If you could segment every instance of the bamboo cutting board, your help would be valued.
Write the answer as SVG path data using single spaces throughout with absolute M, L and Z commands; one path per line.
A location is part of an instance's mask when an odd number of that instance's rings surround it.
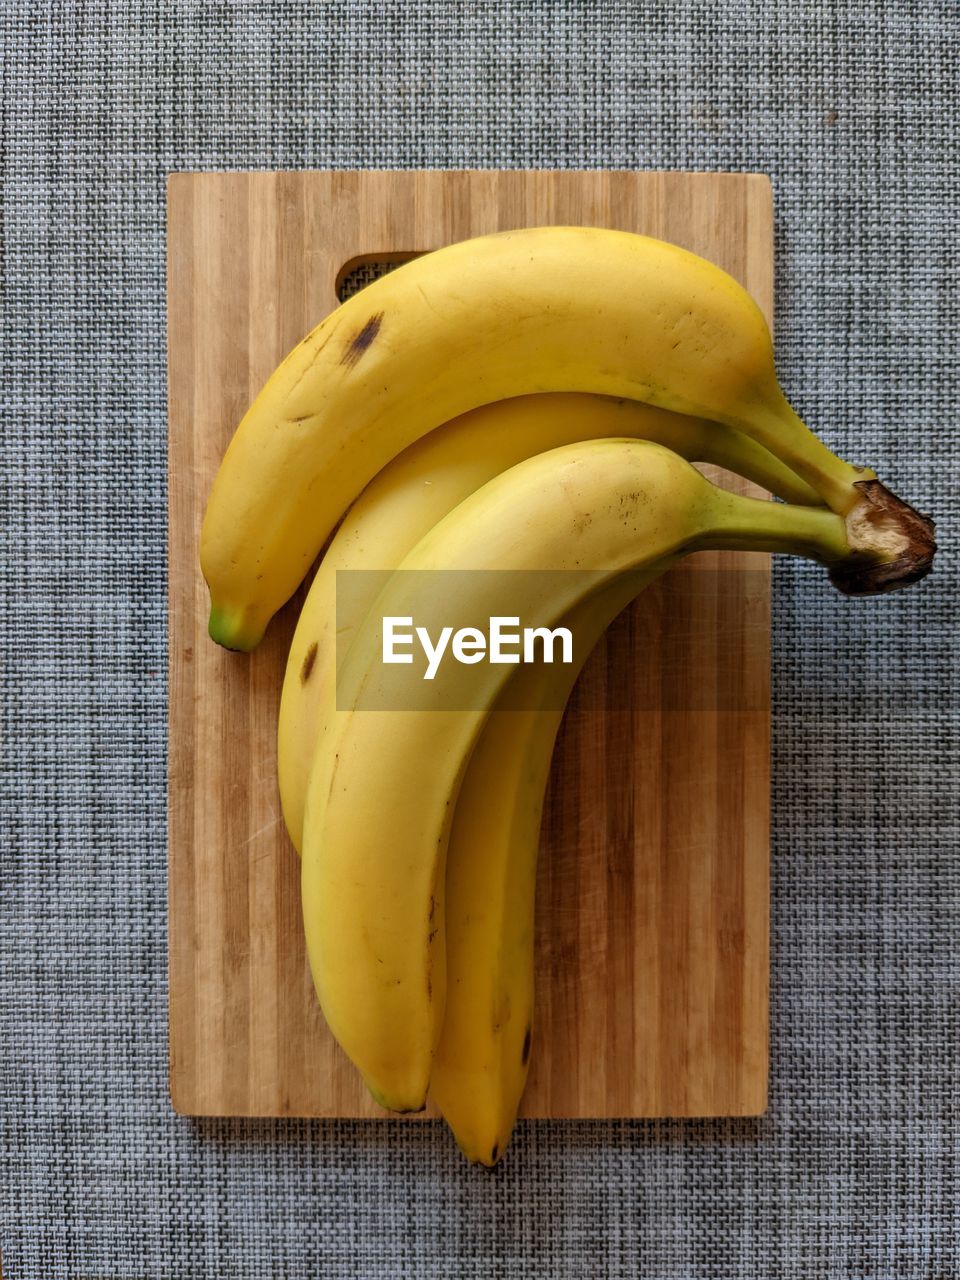
M 759 175 L 505 172 L 175 174 L 168 187 L 169 436 L 169 948 L 170 1082 L 174 1107 L 187 1114 L 282 1116 L 382 1116 L 325 1028 L 307 972 L 298 902 L 298 861 L 285 836 L 277 797 L 274 734 L 284 661 L 301 598 L 284 608 L 254 655 L 225 653 L 206 638 L 207 594 L 198 569 L 198 533 L 209 484 L 235 425 L 280 358 L 337 302 L 338 281 L 360 261 L 403 257 L 484 232 L 547 223 L 600 224 L 665 237 L 712 259 L 749 288 L 770 318 L 772 298 L 772 212 L 769 182 Z M 768 929 L 769 567 L 765 556 L 701 554 L 654 586 L 616 623 L 582 675 L 559 739 L 541 848 L 537 935 L 538 989 L 531 1073 L 522 1115 L 556 1117 L 746 1115 L 765 1108 L 767 1065 Z

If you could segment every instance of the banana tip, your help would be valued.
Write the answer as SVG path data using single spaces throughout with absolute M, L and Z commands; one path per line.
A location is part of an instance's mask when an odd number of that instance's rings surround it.
M 384 1109 L 399 1114 L 419 1114 L 426 1110 L 426 1099 L 424 1094 L 418 1092 L 416 1096 L 412 1093 L 405 1097 L 398 1094 L 392 1095 L 378 1088 L 368 1080 L 366 1080 L 367 1087 L 375 1102 Z
M 208 626 L 209 636 L 220 646 L 232 651 L 249 652 L 256 648 L 263 636 L 263 628 L 251 626 L 249 619 L 236 610 L 213 604 L 210 611 Z

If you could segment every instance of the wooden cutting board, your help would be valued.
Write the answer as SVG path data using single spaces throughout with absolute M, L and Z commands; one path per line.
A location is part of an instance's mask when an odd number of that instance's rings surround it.
M 772 299 L 772 202 L 768 180 L 760 175 L 678 173 L 335 173 L 174 174 L 168 186 L 169 414 L 169 951 L 170 1083 L 174 1107 L 188 1114 L 279 1116 L 382 1116 L 326 1029 L 309 981 L 298 902 L 298 862 L 280 818 L 275 771 L 275 725 L 285 657 L 301 599 L 287 605 L 254 655 L 225 653 L 206 638 L 207 593 L 198 568 L 198 531 L 212 477 L 236 423 L 277 363 L 337 302 L 337 281 L 361 260 L 402 257 L 488 231 L 548 223 L 604 225 L 662 236 L 714 260 L 748 287 L 770 318 Z M 649 590 L 615 625 L 582 674 L 558 743 L 543 836 L 537 909 L 538 987 L 531 1074 L 522 1114 L 557 1117 L 740 1115 L 761 1113 L 766 1099 L 768 978 L 769 568 L 766 556 L 703 554 Z

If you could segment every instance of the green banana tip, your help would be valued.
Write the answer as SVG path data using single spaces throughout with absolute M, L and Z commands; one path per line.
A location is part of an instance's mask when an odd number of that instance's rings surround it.
M 209 617 L 208 632 L 212 640 L 222 647 L 232 651 L 249 652 L 256 648 L 262 637 L 263 629 L 252 629 L 248 621 L 237 611 L 212 603 Z
M 426 1099 L 414 1101 L 397 1097 L 391 1097 L 373 1085 L 369 1081 L 365 1081 L 369 1092 L 377 1104 L 384 1109 L 399 1114 L 419 1114 L 426 1110 Z

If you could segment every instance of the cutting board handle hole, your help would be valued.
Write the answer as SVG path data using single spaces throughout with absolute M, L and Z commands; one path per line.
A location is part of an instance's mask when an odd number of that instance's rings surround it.
M 343 303 L 367 285 L 387 274 L 399 266 L 420 256 L 423 251 L 386 251 L 355 256 L 342 265 L 336 276 L 336 294 L 339 302 Z

